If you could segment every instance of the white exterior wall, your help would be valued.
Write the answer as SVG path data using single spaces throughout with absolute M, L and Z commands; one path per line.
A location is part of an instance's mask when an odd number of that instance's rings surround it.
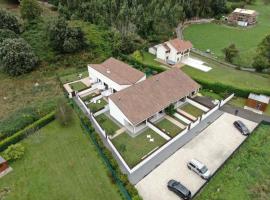
M 164 45 L 158 45 L 156 55 L 157 58 L 162 60 L 166 61 L 166 49 L 162 46 Z
M 181 54 L 177 54 L 177 50 L 168 42 L 166 43 L 171 50 L 169 56 L 169 60 L 174 61 L 172 62 L 176 62 L 176 63 L 181 61 L 181 57 L 182 55 Z
M 155 47 L 150 47 L 148 50 L 148 52 L 154 55 L 156 55 L 157 51 Z
M 115 119 L 121 124 L 124 126 L 126 125 L 125 122 L 126 121 L 130 123 L 131 125 L 131 123 L 127 118 L 122 112 L 109 97 L 109 105 L 110 115 Z
M 88 70 L 90 78 L 94 80 L 95 81 L 97 81 L 97 79 L 101 80 L 102 82 L 107 84 L 109 88 L 116 89 L 114 90 L 119 91 L 128 87 L 132 85 L 120 85 L 116 83 L 107 77 L 105 76 L 101 73 L 92 68 L 90 67 L 92 66 L 88 66 Z

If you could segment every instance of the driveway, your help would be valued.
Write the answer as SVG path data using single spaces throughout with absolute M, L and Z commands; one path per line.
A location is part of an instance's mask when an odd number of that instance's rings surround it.
M 187 169 L 186 164 L 190 159 L 195 158 L 206 164 L 211 171 L 214 172 L 220 167 L 233 152 L 246 138 L 237 131 L 232 124 L 236 120 L 241 119 L 246 124 L 251 131 L 256 127 L 257 123 L 226 113 L 224 113 L 213 123 L 204 130 L 195 138 L 180 149 L 161 164 L 149 174 L 135 185 L 144 200 L 179 200 L 179 198 L 173 193 L 168 190 L 166 186 L 168 181 L 172 179 L 178 180 L 186 186 L 191 192 L 193 196 L 201 187 L 206 182 L 193 172 Z

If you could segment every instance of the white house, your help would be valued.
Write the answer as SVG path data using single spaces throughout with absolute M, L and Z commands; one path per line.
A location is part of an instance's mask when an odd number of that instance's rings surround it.
M 156 55 L 157 58 L 162 60 L 169 64 L 175 64 L 181 62 L 185 57 L 189 57 L 190 52 L 192 47 L 193 47 L 190 41 L 186 41 L 175 38 L 177 39 L 170 40 L 161 44 L 157 45 L 153 47 L 149 48 L 149 53 Z
M 164 109 L 173 104 L 178 106 L 186 101 L 186 97 L 195 95 L 198 91 L 200 87 L 198 84 L 178 68 L 173 68 L 157 75 L 151 77 L 145 80 L 133 85 L 125 89 L 115 93 L 109 96 L 109 103 L 110 115 L 114 118 L 121 124 L 127 128 L 131 133 L 135 134 L 147 126 L 147 121 L 153 121 L 158 119 L 164 115 Z
M 123 90 L 124 89 L 132 85 L 142 81 L 146 79 L 146 75 L 140 71 L 132 67 L 125 63 L 114 58 L 110 58 L 100 64 L 89 64 L 88 67 L 89 76 L 94 87 L 95 87 L 103 91 L 103 96 L 108 96 L 117 91 Z

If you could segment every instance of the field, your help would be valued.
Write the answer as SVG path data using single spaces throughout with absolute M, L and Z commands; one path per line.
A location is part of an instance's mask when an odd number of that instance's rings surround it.
M 17 161 L 11 165 L 14 170 L 9 174 L 1 179 L 0 186 L 1 199 L 10 200 L 28 200 L 67 199 L 78 199 L 82 200 L 95 199 L 108 199 L 117 200 L 122 199 L 118 193 L 116 186 L 112 184 L 107 175 L 105 166 L 99 157 L 93 145 L 87 135 L 83 133 L 77 118 L 70 126 L 63 128 L 56 120 L 23 141 L 22 144 L 26 147 L 26 152 L 24 156 L 21 160 Z M 11 192 L 4 195 L 4 188 Z
M 166 142 L 167 141 L 152 130 L 148 128 L 147 130 L 137 136 L 133 138 L 126 133 L 123 133 L 112 140 L 113 143 L 118 150 L 120 152 L 124 159 L 130 167 L 133 167 L 141 161 L 141 159 L 156 148 L 160 146 Z M 151 138 L 155 139 L 154 140 L 154 142 L 150 142 L 148 137 L 147 139 L 147 135 L 151 135 Z
M 184 35 L 185 39 L 189 40 L 193 43 L 194 47 L 203 51 L 210 49 L 214 54 L 220 58 L 224 58 L 222 51 L 222 49 L 228 46 L 232 43 L 236 44 L 236 46 L 240 52 L 240 58 L 236 60 L 236 64 L 239 64 L 246 67 L 250 67 L 258 44 L 259 44 L 269 31 L 270 27 L 269 21 L 270 17 L 270 4 L 264 5 L 262 0 L 257 0 L 255 4 L 253 5 L 246 6 L 247 9 L 252 9 L 256 10 L 259 14 L 258 19 L 258 23 L 253 27 L 246 28 L 234 27 L 212 23 L 206 24 L 201 24 L 191 25 L 184 30 Z
M 270 141 L 270 124 L 265 124 L 260 126 L 256 130 L 240 148 L 236 153 L 212 179 L 195 199 L 198 200 L 202 200 L 209 199 L 213 200 L 228 199 L 246 200 L 250 199 L 265 200 L 269 200 L 270 194 L 270 164 L 269 159 L 270 153 L 269 149 Z
M 222 65 L 216 62 L 206 58 L 202 57 L 196 55 L 197 58 L 207 63 L 208 67 L 209 66 L 213 68 L 209 72 L 205 72 L 195 69 L 191 67 L 185 66 L 181 68 L 182 70 L 193 78 L 197 79 L 198 80 L 206 81 L 212 83 L 223 83 L 223 84 L 243 89 L 247 89 L 256 91 L 257 90 L 262 90 L 270 92 L 270 75 L 268 74 L 263 74 L 252 72 L 241 71 L 233 68 Z

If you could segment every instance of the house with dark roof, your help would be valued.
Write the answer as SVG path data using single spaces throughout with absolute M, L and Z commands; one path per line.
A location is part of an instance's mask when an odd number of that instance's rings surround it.
M 165 110 L 168 106 L 173 105 L 177 107 L 185 102 L 187 97 L 194 96 L 198 92 L 200 85 L 198 84 L 187 75 L 178 68 L 173 68 L 166 71 L 139 82 L 127 88 L 113 94 L 109 96 L 109 110 L 111 116 L 128 129 L 131 133 L 136 134 L 147 126 L 147 121 L 152 120 L 157 120 L 161 117 L 164 116 Z
M 142 72 L 125 63 L 121 61 L 111 57 L 100 64 L 89 64 L 88 67 L 89 76 L 91 81 L 92 86 L 103 91 L 104 96 L 108 96 L 113 93 L 124 89 L 142 81 L 146 79 L 146 75 Z
M 149 48 L 149 51 L 150 53 L 155 55 L 157 59 L 159 59 L 169 64 L 174 64 L 179 63 L 185 58 L 189 57 L 190 53 L 191 50 L 193 46 L 191 42 L 190 41 L 186 41 L 176 38 L 177 39 L 170 40 L 166 42 L 160 44 L 153 47 Z

